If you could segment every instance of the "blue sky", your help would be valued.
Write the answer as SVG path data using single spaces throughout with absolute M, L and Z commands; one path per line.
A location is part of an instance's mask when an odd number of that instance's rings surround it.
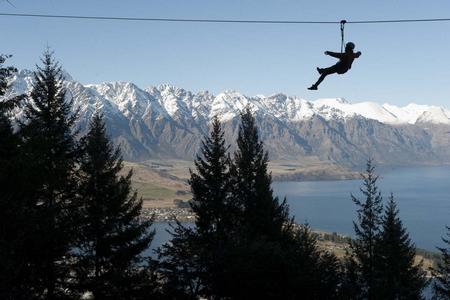
M 325 50 L 338 51 L 340 46 L 339 25 L 293 25 L 209 24 L 60 20 L 1 17 L 2 39 L 0 52 L 15 55 L 10 62 L 21 68 L 33 68 L 47 44 L 54 50 L 57 58 L 75 79 L 85 83 L 119 80 L 132 81 L 142 87 L 164 83 L 168 83 L 194 91 L 208 90 L 214 93 L 229 89 L 237 90 L 248 95 L 282 92 L 312 100 L 325 97 L 343 97 L 353 102 L 369 100 L 404 105 L 410 102 L 450 106 L 450 23 L 433 23 L 362 25 L 348 24 L 346 28 L 347 40 L 354 41 L 363 54 L 347 75 L 328 77 L 316 93 L 305 89 L 318 78 L 314 67 L 332 65 L 335 59 L 322 55 Z M 132 0 L 128 1 L 104 0 L 10 0 L 15 7 L 10 6 L 6 1 L 0 0 L 0 12 L 26 13 L 185 18 L 312 20 L 434 18 L 450 17 L 450 1 L 375 1 L 363 0 L 359 1 L 239 0 Z

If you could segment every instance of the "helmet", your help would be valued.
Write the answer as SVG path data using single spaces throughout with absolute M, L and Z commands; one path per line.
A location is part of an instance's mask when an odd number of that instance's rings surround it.
M 355 44 L 352 42 L 348 42 L 345 47 L 347 49 L 351 49 L 352 51 L 355 47 Z

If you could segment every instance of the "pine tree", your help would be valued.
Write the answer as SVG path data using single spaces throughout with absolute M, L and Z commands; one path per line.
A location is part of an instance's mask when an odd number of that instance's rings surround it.
M 8 80 L 17 70 L 11 66 L 7 67 L 3 66 L 4 62 L 12 56 L 8 55 L 0 55 L 0 165 L 2 166 L 0 170 L 0 182 L 1 186 L 0 193 L 4 194 L 11 186 L 8 184 L 12 183 L 11 178 L 15 173 L 17 160 L 15 160 L 18 156 L 20 139 L 17 133 L 13 130 L 13 126 L 11 122 L 12 113 L 13 109 L 21 105 L 24 95 L 18 95 L 10 97 L 5 96 L 9 87 L 8 84 Z
M 236 229 L 236 220 L 238 209 L 234 201 L 230 198 L 231 184 L 229 171 L 230 165 L 230 160 L 227 154 L 227 147 L 218 117 L 214 117 L 209 135 L 203 140 L 200 152 L 194 163 L 196 171 L 191 171 L 191 177 L 189 182 L 193 196 L 190 207 L 196 216 L 195 226 L 191 228 L 180 224 L 174 230 L 170 245 L 166 244 L 160 254 L 165 258 L 162 264 L 165 268 L 166 275 L 169 279 L 166 289 L 179 295 L 185 293 L 191 297 L 201 294 L 205 297 L 209 297 L 223 293 L 224 275 L 221 270 L 226 262 L 224 254 Z
M 229 251 L 230 260 L 225 271 L 230 274 L 229 290 L 230 296 L 239 299 L 252 297 L 256 298 L 261 297 L 268 299 L 285 298 L 288 292 L 287 287 L 289 272 L 289 266 L 285 258 L 289 248 L 288 244 L 293 245 L 292 221 L 288 215 L 288 208 L 285 200 L 280 203 L 277 197 L 274 197 L 271 187 L 271 176 L 267 171 L 268 156 L 263 147 L 263 143 L 260 139 L 255 119 L 249 105 L 241 113 L 241 121 L 237 141 L 237 146 L 231 171 L 233 186 L 232 196 L 241 208 L 239 223 L 240 230 L 236 235 L 235 247 Z
M 237 150 L 234 156 L 234 166 L 233 170 L 234 184 L 234 188 L 233 197 L 239 200 L 243 210 L 242 219 L 244 223 L 242 226 L 249 236 L 265 236 L 270 239 L 277 239 L 285 233 L 285 229 L 291 229 L 292 221 L 289 217 L 288 211 L 288 207 L 285 199 L 280 203 L 279 199 L 273 196 L 273 192 L 271 187 L 272 179 L 267 169 L 268 163 L 268 153 L 264 151 L 263 143 L 260 139 L 253 114 L 250 107 L 248 105 L 241 114 L 241 123 L 237 140 Z
M 295 228 L 293 232 L 293 245 L 288 247 L 288 251 L 284 254 L 290 258 L 288 261 L 288 283 L 287 287 L 290 291 L 288 297 L 294 299 L 336 299 L 338 292 L 338 288 L 341 282 L 341 276 L 340 271 L 341 265 L 335 254 L 325 251 L 320 251 L 318 247 L 316 234 L 312 233 L 308 224 L 303 224 Z
M 446 244 L 446 248 L 442 247 L 438 247 L 442 257 L 440 262 L 439 262 L 436 270 L 433 270 L 434 279 L 433 284 L 434 299 L 440 300 L 450 299 L 450 227 L 447 226 L 447 237 L 442 239 L 445 244 Z
M 347 250 L 346 256 L 345 256 L 341 265 L 341 281 L 340 286 L 338 292 L 338 299 L 361 299 L 362 291 L 362 287 L 363 285 L 361 281 L 360 270 L 359 266 L 356 260 Z
M 351 253 L 349 259 L 355 259 L 358 267 L 358 273 L 360 277 L 358 281 L 361 285 L 362 297 L 370 300 L 374 298 L 373 294 L 375 285 L 375 270 L 376 256 L 375 249 L 379 234 L 381 222 L 381 215 L 383 210 L 381 193 L 378 189 L 377 184 L 378 177 L 374 172 L 375 169 L 372 163 L 372 160 L 368 160 L 366 167 L 366 174 L 361 174 L 363 181 L 363 187 L 360 189 L 365 198 L 364 200 L 360 200 L 352 195 L 352 201 L 358 206 L 357 213 L 357 222 L 353 221 L 356 238 L 350 244 Z
M 70 255 L 76 227 L 73 216 L 75 202 L 77 191 L 76 175 L 79 150 L 72 128 L 77 118 L 77 113 L 71 113 L 72 101 L 67 100 L 60 66 L 55 62 L 50 52 L 46 51 L 42 59 L 43 66 L 38 68 L 34 75 L 34 81 L 30 99 L 24 110 L 25 120 L 22 124 L 20 130 L 22 141 L 22 154 L 21 158 L 25 169 L 20 171 L 27 175 L 24 189 L 27 193 L 27 204 L 24 209 L 29 212 L 29 221 L 32 227 L 32 238 L 26 247 L 28 255 L 27 260 L 30 270 L 30 288 L 38 298 L 53 299 L 60 299 L 67 296 L 66 290 L 70 269 Z
M 407 232 L 402 223 L 398 215 L 398 210 L 392 194 L 391 194 L 382 219 L 382 227 L 379 240 L 376 246 L 376 254 L 375 275 L 376 273 L 374 294 L 377 299 L 395 300 L 396 299 L 421 299 L 422 291 L 426 285 L 427 281 L 420 265 L 416 265 L 414 261 L 416 253 L 415 247 L 412 243 Z
M 307 226 L 296 227 L 288 216 L 288 208 L 284 200 L 281 204 L 273 195 L 271 187 L 271 177 L 267 170 L 268 157 L 259 138 L 254 118 L 248 106 L 242 114 L 236 154 L 230 166 L 222 133 L 217 117 L 213 122 L 213 127 L 209 137 L 205 138 L 200 155 L 195 161 L 196 171 L 191 173 L 190 183 L 193 194 L 192 209 L 196 215 L 196 223 L 193 228 L 179 224 L 175 227 L 171 242 L 163 246 L 159 252 L 161 260 L 161 268 L 165 275 L 165 296 L 172 299 L 329 299 L 335 297 L 340 278 L 338 273 L 339 263 L 334 255 L 320 252 L 316 243 L 316 239 Z
M 14 130 L 11 122 L 12 110 L 21 104 L 22 96 L 9 97 L 5 96 L 8 88 L 8 79 L 16 70 L 12 67 L 2 67 L 5 60 L 11 56 L 0 55 L 0 99 L 0 142 L 0 251 L 0 299 L 27 299 L 31 296 L 25 288 L 25 279 L 27 276 L 27 266 L 23 258 L 27 229 L 29 220 L 24 209 L 24 205 L 21 184 L 23 182 L 22 173 L 18 170 L 22 170 L 20 155 L 20 139 L 18 135 Z
M 115 149 L 107 136 L 101 113 L 96 113 L 91 120 L 89 131 L 82 141 L 84 153 L 81 163 L 81 182 L 80 186 L 81 208 L 81 223 L 80 234 L 76 245 L 79 250 L 76 269 L 78 282 L 77 287 L 80 292 L 90 291 L 95 299 L 141 299 L 145 290 L 148 297 L 153 293 L 152 289 L 155 285 L 144 271 L 144 258 L 141 253 L 148 248 L 154 236 L 154 231 L 150 231 L 151 220 L 144 221 L 140 219 L 140 215 L 142 207 L 142 199 L 138 199 L 136 192 L 132 192 L 131 185 L 131 171 L 125 176 L 118 175 L 123 166 L 119 147 Z
M 10 112 L 14 105 L 10 99 L 3 99 L 8 87 L 8 79 L 16 70 L 12 67 L 4 67 L 3 64 L 10 56 L 0 55 L 0 167 L 0 202 L 0 221 L 2 225 L 0 229 L 2 233 L 0 236 L 1 240 L 0 245 L 0 252 L 8 245 L 6 235 L 8 235 L 8 230 L 3 230 L 12 220 L 8 218 L 12 216 L 7 214 L 9 205 L 13 204 L 7 199 L 11 197 L 10 182 L 9 180 L 14 173 L 14 162 L 17 155 L 19 144 L 19 139 L 13 130 L 10 118 Z
M 202 142 L 201 155 L 197 157 L 194 163 L 196 172 L 191 172 L 191 177 L 189 181 L 193 196 L 191 203 L 191 207 L 196 216 L 196 231 L 207 239 L 222 240 L 228 234 L 234 220 L 231 214 L 237 210 L 229 196 L 231 185 L 229 170 L 230 164 L 230 160 L 227 154 L 227 147 L 225 143 L 224 136 L 218 116 L 213 118 L 211 131 L 209 136 Z
M 159 258 L 159 271 L 164 275 L 163 286 L 163 294 L 166 299 L 187 300 L 198 299 L 203 295 L 210 292 L 210 287 L 204 280 L 206 273 L 205 264 L 203 258 L 204 253 L 203 249 L 198 241 L 198 237 L 194 228 L 182 224 L 178 222 L 172 228 L 171 234 L 172 236 L 170 242 L 163 245 L 157 250 Z
M 3 66 L 3 65 L 7 59 L 11 57 L 11 55 L 7 55 L 1 54 L 0 57 L 0 96 L 4 96 L 6 91 L 8 88 L 8 80 L 11 75 L 17 71 L 15 67 L 9 66 L 7 67 Z
M 0 55 L 0 165 L 2 166 L 0 170 L 0 179 L 1 187 L 0 192 L 3 193 L 8 186 L 5 182 L 11 177 L 14 166 L 10 161 L 17 156 L 19 140 L 13 129 L 10 118 L 11 117 L 10 113 L 13 108 L 17 106 L 20 99 L 16 97 L 11 99 L 10 98 L 6 99 L 4 98 L 8 88 L 8 79 L 17 70 L 13 67 L 4 67 L 3 64 L 10 56 L 6 55 Z
M 196 216 L 195 229 L 198 248 L 202 257 L 200 270 L 204 270 L 201 280 L 202 284 L 205 288 L 204 295 L 208 296 L 225 293 L 227 288 L 224 284 L 226 275 L 222 271 L 227 262 L 225 250 L 232 246 L 232 240 L 237 228 L 239 209 L 237 202 L 230 195 L 231 190 L 230 159 L 227 153 L 227 148 L 220 122 L 217 116 L 213 119 L 210 135 L 202 142 L 201 154 L 195 161 L 196 172 L 191 172 L 190 184 L 193 196 L 191 207 Z
M 293 221 L 289 216 L 286 200 L 280 202 L 278 198 L 273 196 L 271 185 L 271 176 L 267 169 L 268 165 L 268 154 L 264 150 L 251 109 L 247 106 L 241 114 L 241 122 L 237 142 L 237 147 L 231 172 L 233 183 L 232 197 L 237 200 L 241 207 L 241 215 L 239 219 L 239 229 L 236 233 L 236 245 L 229 253 L 230 261 L 226 265 L 226 272 L 230 274 L 229 297 L 237 299 L 296 299 L 300 298 L 309 299 L 324 299 L 332 297 L 336 293 L 339 280 L 337 270 L 338 260 L 331 254 L 321 254 L 316 243 L 316 237 L 311 234 L 308 226 L 295 227 Z
M 340 288 L 342 284 L 341 261 L 337 258 L 335 254 L 330 252 L 325 252 L 320 255 L 317 269 L 315 273 L 318 279 L 319 284 L 315 294 L 317 294 L 316 299 L 337 299 L 339 294 Z M 315 250 L 319 253 L 319 248 Z

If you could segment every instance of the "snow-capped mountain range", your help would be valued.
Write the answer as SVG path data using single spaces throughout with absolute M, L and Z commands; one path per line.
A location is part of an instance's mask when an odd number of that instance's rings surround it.
M 239 113 L 247 104 L 251 106 L 259 123 L 261 134 L 272 157 L 281 159 L 286 158 L 292 159 L 310 155 L 344 164 L 359 164 L 369 156 L 382 157 L 388 150 L 392 159 L 383 158 L 383 162 L 405 164 L 410 159 L 416 162 L 435 162 L 450 161 L 449 151 L 444 151 L 440 148 L 450 139 L 446 133 L 450 125 L 450 109 L 436 106 L 411 104 L 401 107 L 373 102 L 352 103 L 341 98 L 323 99 L 312 101 L 279 93 L 268 97 L 260 95 L 249 97 L 235 91 L 227 91 L 214 95 L 206 91 L 195 93 L 169 85 L 161 85 L 142 89 L 130 82 L 110 82 L 84 85 L 74 80 L 69 74 L 65 73 L 65 85 L 69 94 L 74 100 L 74 107 L 80 108 L 80 128 L 85 129 L 91 115 L 97 109 L 103 110 L 111 137 L 122 146 L 125 157 L 132 160 L 139 160 L 157 157 L 192 158 L 197 151 L 201 138 L 208 130 L 208 125 L 213 116 L 217 115 L 223 121 L 230 144 L 236 135 Z M 12 79 L 11 93 L 26 93 L 31 90 L 33 81 L 32 72 L 22 69 Z M 407 155 L 406 159 L 401 159 L 401 155 Z

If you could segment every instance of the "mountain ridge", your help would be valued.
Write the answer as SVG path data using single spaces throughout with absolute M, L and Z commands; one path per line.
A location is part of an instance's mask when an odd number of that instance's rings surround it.
M 212 109 L 208 117 L 221 113 L 221 119 L 234 118 L 242 108 L 248 104 L 253 107 L 255 111 L 262 110 L 277 117 L 288 117 L 290 121 L 300 121 L 312 117 L 312 115 L 317 114 L 327 119 L 336 118 L 349 118 L 360 116 L 388 124 L 415 124 L 419 122 L 427 122 L 435 124 L 450 124 L 450 109 L 438 106 L 410 103 L 402 107 L 387 103 L 381 104 L 369 101 L 352 103 L 344 98 L 320 98 L 316 100 L 309 100 L 296 96 L 290 96 L 281 92 L 266 96 L 262 95 L 250 96 L 245 95 L 235 90 L 226 90 L 215 95 L 206 90 L 195 93 L 169 84 L 162 84 L 148 87 L 143 89 L 131 82 L 125 81 L 115 81 L 111 82 L 103 82 L 96 84 L 82 84 L 77 82 L 85 88 L 94 90 L 107 99 L 123 108 L 128 100 L 135 101 L 146 97 L 163 99 L 160 103 L 167 115 L 172 116 L 179 108 L 185 108 L 186 112 L 193 109 L 196 113 L 201 104 L 194 102 L 200 98 L 204 99 Z M 16 93 L 29 90 L 32 80 L 32 72 L 28 70 L 21 70 L 11 79 Z M 66 82 L 76 82 L 68 72 L 63 71 Z M 192 107 L 185 106 L 190 98 Z M 121 90 L 123 94 L 118 94 L 116 90 Z M 171 103 L 174 99 L 178 103 Z M 136 93 L 141 95 L 132 95 Z
M 350 166 L 359 165 L 370 156 L 386 164 L 433 163 L 448 163 L 450 159 L 448 128 L 450 124 L 450 110 L 439 106 L 411 104 L 401 107 L 373 102 L 352 103 L 342 98 L 330 98 L 311 101 L 295 96 L 278 93 L 268 96 L 246 96 L 236 91 L 230 90 L 214 95 L 206 90 L 196 93 L 167 84 L 142 89 L 131 82 L 121 81 L 82 85 L 64 71 L 65 86 L 76 107 L 80 109 L 79 129 L 85 130 L 91 115 L 98 108 L 104 113 L 109 132 L 114 142 L 121 145 L 125 158 L 135 161 L 161 157 L 192 159 L 198 150 L 202 136 L 207 134 L 210 121 L 217 114 L 224 124 L 227 140 L 231 141 L 237 137 L 239 112 L 248 104 L 252 107 L 260 129 L 260 133 L 272 158 L 279 159 L 300 159 L 305 156 L 316 156 L 320 159 Z M 32 72 L 22 69 L 11 80 L 11 94 L 25 93 L 30 90 L 32 82 Z

